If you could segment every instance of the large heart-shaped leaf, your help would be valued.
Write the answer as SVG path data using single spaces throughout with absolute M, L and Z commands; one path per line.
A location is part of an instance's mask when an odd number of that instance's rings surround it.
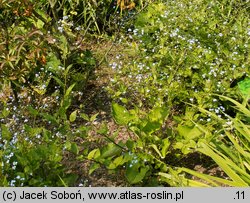
M 184 140 L 192 140 L 197 138 L 201 136 L 203 133 L 199 128 L 194 125 L 190 126 L 186 125 L 179 125 L 177 129 L 179 134 L 184 138 L 186 139 Z
M 113 103 L 112 106 L 112 114 L 116 122 L 121 125 L 127 125 L 129 121 L 133 120 L 133 118 L 134 116 L 130 114 L 128 110 L 124 107 L 116 103 Z
M 117 145 L 113 144 L 114 143 L 110 143 L 102 149 L 101 150 L 101 158 L 106 159 L 104 158 L 112 157 L 118 155 L 122 152 L 122 148 Z
M 140 166 L 140 164 L 139 163 L 132 165 L 132 164 L 128 166 L 127 171 L 126 169 L 126 174 L 125 174 L 127 179 L 130 184 L 134 184 L 138 183 L 143 180 L 146 174 L 149 169 L 149 167 L 145 166 Z

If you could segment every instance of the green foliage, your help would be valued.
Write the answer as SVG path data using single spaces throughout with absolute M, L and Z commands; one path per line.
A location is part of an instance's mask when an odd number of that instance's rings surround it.
M 132 120 L 134 119 L 133 115 L 128 112 L 127 109 L 122 106 L 121 106 L 118 104 L 117 103 L 113 103 L 112 108 L 112 110 L 113 116 L 116 122 L 121 125 L 125 125 Z
M 207 181 L 213 185 L 216 185 L 216 183 L 232 186 L 249 186 L 250 184 L 249 168 L 250 162 L 250 152 L 249 141 L 250 129 L 249 125 L 244 122 L 245 118 L 249 118 L 250 116 L 249 105 L 248 109 L 236 101 L 224 96 L 220 96 L 226 99 L 237 105 L 238 113 L 243 115 L 239 116 L 239 114 L 237 118 L 228 117 L 228 119 L 224 119 L 220 120 L 219 135 L 217 136 L 218 132 L 211 132 L 217 135 L 211 142 L 207 142 L 206 140 L 200 139 L 198 143 L 198 151 L 212 158 L 218 165 L 226 174 L 229 178 L 229 181 L 222 178 L 215 177 L 202 174 L 184 168 L 183 171 L 191 174 Z
M 246 78 L 246 79 L 238 83 L 239 88 L 243 96 L 247 98 L 248 99 L 249 99 L 250 91 L 250 78 Z
M 59 110 L 53 113 L 46 112 L 46 109 L 33 108 L 31 105 L 21 111 L 25 114 L 30 113 L 29 117 L 26 117 L 23 123 L 24 124 L 6 123 L 1 124 L 0 135 L 1 143 L 0 147 L 2 164 L 1 167 L 2 172 L 1 177 L 1 186 L 65 186 L 65 184 L 68 186 L 74 185 L 78 177 L 77 175 L 67 172 L 67 167 L 63 161 L 65 152 L 72 152 L 75 156 L 79 156 L 79 149 L 77 145 L 73 140 L 75 131 L 82 134 L 83 138 L 87 130 L 80 126 L 78 130 L 71 131 L 72 126 L 70 124 L 76 121 L 78 111 L 73 111 L 68 118 L 67 110 L 71 104 L 72 90 L 75 85 L 71 85 L 66 91 L 59 107 Z M 16 123 L 19 119 L 15 112 L 7 113 L 7 107 L 1 116 L 2 121 L 5 122 L 12 116 L 16 119 Z M 28 124 L 28 119 L 34 120 Z M 13 132 L 13 126 L 15 131 Z M 52 124 L 53 128 L 50 127 Z
M 78 14 L 71 14 L 78 5 L 77 1 L 71 1 L 71 5 L 61 5 L 58 9 L 59 1 L 50 1 L 44 5 L 40 2 L 26 1 L 16 1 L 6 2 L 1 3 L 1 34 L 0 38 L 2 42 L 1 47 L 2 52 L 0 57 L 1 63 L 1 70 L 2 74 L 1 81 L 6 80 L 11 81 L 13 89 L 17 95 L 21 86 L 28 86 L 33 91 L 40 95 L 47 93 L 51 93 L 51 86 L 59 85 L 64 92 L 74 82 L 78 83 L 77 89 L 84 89 L 89 77 L 93 72 L 95 65 L 95 60 L 90 50 L 83 50 L 79 45 L 82 41 L 83 35 L 80 27 L 73 27 L 73 16 Z M 49 16 L 49 11 L 53 12 L 53 17 Z M 53 83 L 54 80 L 57 84 Z
M 129 37 L 133 40 L 129 48 L 137 57 L 132 56 L 132 60 L 125 60 L 118 56 L 120 61 L 114 61 L 111 65 L 116 73 L 113 81 L 108 89 L 115 99 L 125 98 L 140 105 L 149 106 L 166 103 L 171 106 L 184 110 L 183 106 L 183 102 L 191 102 L 205 108 L 215 109 L 224 103 L 213 102 L 214 98 L 211 93 L 225 94 L 239 100 L 239 93 L 238 89 L 230 87 L 233 82 L 245 75 L 249 74 L 249 59 L 248 55 L 249 43 L 249 16 L 248 7 L 244 7 L 244 3 L 237 1 L 225 1 L 221 4 L 220 1 L 200 1 L 190 2 L 182 0 L 176 1 L 167 1 L 163 3 L 156 2 L 151 4 L 147 9 L 139 14 L 135 21 L 135 27 L 132 29 L 128 29 Z M 126 98 L 128 94 L 130 98 Z
M 124 143 L 120 141 L 117 145 L 114 140 L 106 146 L 100 149 L 94 149 L 89 153 L 88 158 L 104 165 L 110 170 L 119 169 L 123 166 L 125 166 L 125 177 L 130 184 L 137 184 L 150 177 L 155 173 L 154 168 L 162 168 L 166 171 L 167 165 L 162 161 L 169 152 L 170 143 L 171 144 L 168 138 L 161 139 L 159 133 L 164 122 L 168 115 L 168 109 L 164 107 L 155 107 L 149 114 L 142 116 L 144 113 L 137 108 L 129 110 L 116 103 L 112 103 L 112 113 L 115 119 L 118 124 L 126 126 L 126 128 L 137 136 L 136 141 L 132 139 L 129 139 Z M 99 167 L 95 164 L 91 168 L 91 172 Z
M 64 144 L 70 142 L 70 147 L 66 149 L 77 156 L 79 152 L 78 146 L 72 141 L 73 131 L 70 135 L 66 134 L 71 127 L 70 123 L 76 122 L 78 109 L 67 115 L 72 101 L 72 94 L 73 88 L 83 90 L 89 78 L 93 73 L 95 65 L 95 59 L 90 50 L 84 50 L 79 45 L 82 40 L 83 34 L 80 25 L 74 27 L 72 20 L 78 16 L 74 11 L 79 3 L 78 1 L 71 1 L 70 5 L 64 5 L 60 5 L 60 1 L 2 1 L 0 5 L 0 18 L 1 22 L 0 27 L 1 32 L 0 37 L 1 42 L 0 67 L 1 74 L 0 81 L 2 92 L 11 87 L 16 99 L 14 100 L 23 99 L 22 92 L 26 95 L 25 98 L 34 99 L 27 107 L 13 106 L 14 109 L 12 113 L 6 106 L 1 114 L 2 121 L 0 134 L 1 144 L 1 152 L 2 166 L 1 183 L 4 186 L 52 186 L 73 185 L 77 177 L 76 175 L 68 173 L 63 163 L 63 158 Z M 50 96 L 59 103 L 54 110 L 51 105 L 49 110 L 45 108 L 51 104 L 41 104 L 41 99 L 46 95 Z M 2 99 L 4 105 L 13 98 L 10 89 L 9 97 Z M 24 125 L 18 123 L 20 114 L 25 114 Z M 13 116 L 13 123 L 6 122 Z M 19 105 L 23 105 L 22 100 Z M 63 1 L 66 4 L 70 2 Z

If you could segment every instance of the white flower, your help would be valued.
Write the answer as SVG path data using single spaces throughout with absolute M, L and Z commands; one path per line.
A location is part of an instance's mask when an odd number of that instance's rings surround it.
M 67 16 L 63 16 L 63 20 L 66 20 L 70 17 Z
M 58 27 L 58 29 L 62 34 L 63 30 L 63 27 Z
M 75 28 L 77 29 L 75 30 L 80 31 L 81 29 L 81 27 L 79 26 Z
M 230 126 L 234 123 L 232 121 L 228 121 L 227 123 L 226 121 L 226 125 Z

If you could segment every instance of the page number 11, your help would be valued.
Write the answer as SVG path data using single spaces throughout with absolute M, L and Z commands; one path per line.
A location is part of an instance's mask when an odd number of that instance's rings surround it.
M 240 200 L 240 199 L 244 200 L 245 199 L 245 195 L 244 191 L 237 191 L 236 193 L 236 197 L 233 199 L 237 199 Z

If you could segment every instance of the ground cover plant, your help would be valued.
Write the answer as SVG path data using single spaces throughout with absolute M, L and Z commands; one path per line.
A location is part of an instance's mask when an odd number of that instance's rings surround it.
M 166 0 L 107 0 L 99 1 L 75 0 L 67 1 L 53 0 L 49 1 L 37 0 L 8 1 L 2 0 L 0 4 L 0 157 L 0 186 L 171 186 L 250 186 L 250 114 L 249 110 L 250 92 L 250 59 L 249 55 L 250 41 L 250 2 L 234 0 L 197 0 L 193 1 L 183 0 L 170 1 Z M 102 183 L 98 181 L 104 179 Z

